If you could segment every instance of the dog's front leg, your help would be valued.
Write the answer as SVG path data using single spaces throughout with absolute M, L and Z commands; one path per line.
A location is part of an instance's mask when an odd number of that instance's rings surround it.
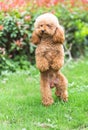
M 51 105 L 54 101 L 53 100 L 50 87 L 49 84 L 48 71 L 45 72 L 41 72 L 41 78 L 40 83 L 41 87 L 40 85 L 41 89 L 42 101 L 42 103 L 46 106 Z
M 62 57 L 56 56 L 54 59 L 52 64 L 51 67 L 53 70 L 58 70 L 63 66 L 64 62 L 64 58 L 65 57 L 61 56 Z
M 49 68 L 49 64 L 47 60 L 47 59 L 42 56 L 36 56 L 36 65 L 38 69 L 42 72 L 47 71 Z

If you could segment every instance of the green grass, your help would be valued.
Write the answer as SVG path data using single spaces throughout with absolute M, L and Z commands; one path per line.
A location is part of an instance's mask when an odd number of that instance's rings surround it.
M 7 73 L 2 74 L 7 76 L 1 78 L 0 83 L 0 130 L 88 130 L 88 59 L 81 59 L 81 60 L 69 63 L 62 69 L 63 73 L 65 74 L 68 79 L 69 83 L 68 89 L 69 93 L 69 102 L 65 103 L 59 100 L 58 99 L 54 94 L 54 89 L 53 91 L 53 95 L 55 102 L 52 106 L 46 107 L 41 104 L 41 99 L 39 83 L 39 72 L 33 67 L 27 71 L 21 71 L 13 74 Z

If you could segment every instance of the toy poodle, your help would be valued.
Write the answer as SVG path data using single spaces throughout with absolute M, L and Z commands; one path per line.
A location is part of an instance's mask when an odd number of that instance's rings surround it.
M 60 72 L 60 70 L 64 63 L 64 50 L 63 45 L 65 38 L 64 34 L 64 30 L 61 25 L 60 25 L 58 20 L 56 16 L 51 13 L 46 13 L 41 15 L 39 15 L 34 24 L 34 30 L 32 36 L 32 43 L 36 45 L 37 45 L 36 52 L 35 51 L 36 61 L 36 65 L 40 72 L 40 83 L 42 99 L 42 103 L 47 106 L 52 104 L 54 102 L 52 96 L 51 92 L 51 88 L 55 87 L 56 89 L 55 93 L 56 95 L 57 96 L 64 101 L 66 101 L 68 100 L 68 96 L 67 87 L 68 82 L 64 75 Z

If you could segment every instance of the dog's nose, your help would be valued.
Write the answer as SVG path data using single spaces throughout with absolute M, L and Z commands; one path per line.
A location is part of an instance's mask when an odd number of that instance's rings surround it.
M 44 30 L 42 30 L 42 33 L 44 33 Z

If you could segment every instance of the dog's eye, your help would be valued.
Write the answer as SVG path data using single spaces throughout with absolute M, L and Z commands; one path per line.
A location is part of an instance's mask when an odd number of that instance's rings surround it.
M 47 27 L 51 27 L 48 23 L 47 26 Z
M 40 25 L 40 27 L 43 27 L 43 25 Z

